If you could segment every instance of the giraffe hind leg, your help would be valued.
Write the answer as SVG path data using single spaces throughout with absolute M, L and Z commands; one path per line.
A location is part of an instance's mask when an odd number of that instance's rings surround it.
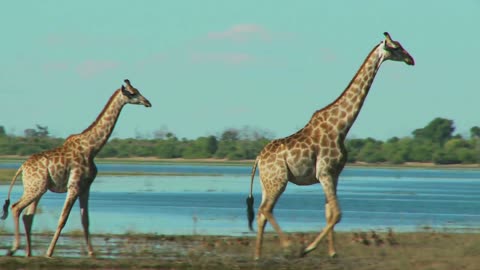
M 24 193 L 19 201 L 18 201 L 12 205 L 12 214 L 14 222 L 14 227 L 15 233 L 14 240 L 12 248 L 8 251 L 7 256 L 11 256 L 17 251 L 20 246 L 20 233 L 19 218 L 22 212 L 26 207 L 39 200 L 45 191 L 41 192 L 36 191 L 36 193 L 29 193 L 29 189 L 25 189 Z M 27 243 L 28 247 L 31 243 Z M 24 223 L 25 225 L 25 219 L 23 219 Z M 30 230 L 31 228 L 31 222 L 30 224 Z M 26 236 L 30 238 L 30 235 Z
M 280 195 L 282 194 L 285 187 L 281 187 L 271 198 L 265 191 L 262 197 L 262 201 L 258 211 L 257 218 L 258 228 L 256 246 L 255 259 L 259 259 L 260 257 L 263 240 L 263 235 L 267 220 L 277 233 L 279 237 L 280 242 L 283 247 L 286 248 L 290 246 L 290 242 L 279 226 L 273 214 L 273 209 Z
M 40 198 L 31 203 L 28 207 L 22 218 L 24 223 L 26 240 L 26 247 L 25 256 L 29 258 L 32 254 L 31 249 L 32 251 L 31 242 L 31 232 L 33 221 L 33 220 L 39 201 Z
M 280 241 L 282 246 L 284 247 L 288 247 L 290 243 L 289 242 L 286 236 L 281 229 L 276 220 L 273 214 L 273 204 L 269 204 L 268 206 L 264 208 L 260 207 L 259 211 L 263 216 L 271 225 L 277 233 L 279 236 Z
M 261 255 L 261 251 L 263 240 L 263 235 L 264 231 L 267 221 L 266 217 L 259 211 L 257 217 L 257 221 L 258 229 L 257 231 L 256 246 L 254 259 L 257 260 L 259 259 Z

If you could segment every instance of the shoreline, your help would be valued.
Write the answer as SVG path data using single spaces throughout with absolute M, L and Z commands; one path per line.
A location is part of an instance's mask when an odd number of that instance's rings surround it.
M 243 166 L 248 165 L 253 166 L 254 160 L 234 160 L 210 158 L 206 159 L 191 159 L 179 158 L 165 159 L 154 157 L 130 157 L 126 158 L 95 158 L 95 162 L 99 164 L 105 163 L 106 164 L 110 163 L 143 164 L 176 164 L 195 165 L 224 166 Z M 470 164 L 453 164 L 443 165 L 431 163 L 413 162 L 408 162 L 401 164 L 379 163 L 374 163 L 357 162 L 353 163 L 347 163 L 345 167 L 363 167 L 370 168 L 374 167 L 383 168 L 422 168 L 429 169 L 427 168 L 440 169 L 480 169 L 480 163 Z M 30 156 L 0 156 L 0 163 L 17 162 L 23 162 Z
M 161 159 L 153 157 L 136 157 L 134 158 L 98 158 L 95 160 L 97 164 L 128 164 L 151 165 L 177 165 L 208 166 L 253 166 L 254 160 L 237 160 L 215 159 L 185 159 L 181 158 L 173 159 Z M 480 164 L 465 164 L 443 165 L 439 165 L 431 163 L 415 163 L 414 162 L 397 165 L 393 164 L 377 163 L 373 164 L 367 163 L 347 163 L 345 167 L 350 168 L 389 169 L 395 169 L 400 170 L 404 169 L 447 170 L 480 170 Z M 162 173 L 135 171 L 136 172 L 125 172 L 99 171 L 98 176 L 220 176 L 220 174 L 198 173 L 174 173 L 162 172 Z M 9 184 L 18 168 L 0 168 L 0 185 Z M 0 164 L 5 163 L 21 163 L 26 160 L 29 156 L 0 156 Z
M 62 235 L 58 243 L 52 258 L 44 258 L 43 255 L 51 240 L 51 235 L 33 235 L 33 257 L 25 259 L 23 249 L 12 257 L 0 256 L 1 269 L 176 269 L 180 270 L 187 269 L 324 269 L 328 270 L 349 269 L 363 270 L 378 269 L 409 269 L 416 270 L 425 269 L 440 270 L 461 269 L 470 270 L 477 269 L 480 252 L 480 234 L 464 234 L 446 233 L 439 231 L 428 231 L 412 233 L 393 233 L 389 235 L 382 232 L 377 232 L 378 238 L 372 238 L 370 230 L 360 242 L 353 233 L 336 233 L 336 248 L 339 256 L 331 259 L 327 254 L 327 241 L 322 241 L 316 250 L 304 257 L 300 257 L 300 251 L 316 237 L 316 233 L 286 233 L 292 244 L 287 250 L 280 247 L 278 238 L 274 232 L 265 235 L 262 251 L 262 258 L 258 261 L 253 261 L 253 253 L 255 246 L 255 237 L 206 236 L 198 235 L 191 236 L 147 235 L 138 234 L 120 235 L 92 236 L 96 258 L 89 258 L 81 235 L 74 236 Z M 0 235 L 1 249 L 6 251 L 10 247 L 13 234 Z

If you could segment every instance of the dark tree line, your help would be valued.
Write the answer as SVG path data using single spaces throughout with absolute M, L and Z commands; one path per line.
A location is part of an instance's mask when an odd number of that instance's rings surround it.
M 383 141 L 371 138 L 361 139 L 347 139 L 348 161 L 355 162 L 401 164 L 407 162 L 432 162 L 438 164 L 465 164 L 480 163 L 480 126 L 471 127 L 469 139 L 454 134 L 455 126 L 452 120 L 437 117 L 424 127 L 414 130 L 410 136 L 400 138 L 396 137 Z M 109 141 L 98 155 L 100 157 L 144 157 L 196 159 L 203 158 L 211 158 L 235 160 L 246 159 L 254 159 L 265 145 L 274 137 L 267 132 L 246 127 L 242 129 L 227 129 L 217 135 L 199 137 L 195 139 L 177 138 L 175 134 L 166 130 L 157 130 L 151 139 L 139 138 L 120 139 L 115 137 Z M 48 128 L 37 125 L 36 129 L 26 129 L 23 136 L 12 136 L 7 134 L 3 126 L 0 126 L 0 155 L 16 155 L 25 156 L 61 145 L 65 139 L 49 137 Z
M 436 164 L 471 164 L 480 162 L 480 128 L 476 126 L 471 128 L 469 138 L 463 138 L 459 135 L 454 135 L 455 126 L 452 120 L 441 118 L 436 118 L 423 128 L 414 130 L 411 137 L 404 137 L 402 138 L 394 137 L 384 142 L 370 138 L 364 139 L 351 139 L 346 142 L 349 155 L 349 162 L 358 162 L 377 163 L 384 162 L 392 164 L 401 164 L 407 162 L 432 162 Z

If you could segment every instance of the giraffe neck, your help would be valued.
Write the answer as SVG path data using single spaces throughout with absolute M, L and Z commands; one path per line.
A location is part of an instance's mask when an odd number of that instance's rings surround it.
M 323 110 L 321 110 L 319 115 L 326 121 L 330 122 L 336 128 L 341 138 L 345 138 L 350 128 L 356 119 L 372 84 L 376 74 L 379 69 L 381 64 L 384 60 L 384 56 L 383 52 L 384 48 L 384 44 L 383 42 L 373 48 L 347 87 L 337 99 Z
M 82 138 L 86 143 L 87 148 L 86 149 L 90 156 L 94 157 L 102 148 L 105 144 L 110 136 L 114 128 L 121 111 L 123 107 L 126 103 L 120 90 L 117 90 L 110 98 L 102 111 L 94 122 L 86 129 L 81 133 Z

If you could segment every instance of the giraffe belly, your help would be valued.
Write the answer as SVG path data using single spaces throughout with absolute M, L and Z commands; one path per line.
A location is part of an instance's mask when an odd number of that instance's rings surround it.
M 301 165 L 300 167 L 298 163 L 296 167 L 295 166 L 289 167 L 290 172 L 289 177 L 289 181 L 295 184 L 300 185 L 308 185 L 317 184 L 320 182 L 316 179 L 314 165 L 307 161 L 300 163 Z
M 65 181 L 61 181 L 55 182 L 52 178 L 49 182 L 48 189 L 53 192 L 58 193 L 63 193 L 67 192 L 67 182 Z
M 303 186 L 308 185 L 318 184 L 319 183 L 316 177 L 315 176 L 315 170 L 311 167 L 303 169 L 296 169 L 295 171 L 291 171 L 290 179 L 287 179 L 291 182 L 297 185 Z
M 319 184 L 319 182 L 315 177 L 314 175 L 309 175 L 311 176 L 302 176 L 292 177 L 289 181 L 297 185 L 306 185 Z
M 67 174 L 65 169 L 55 168 L 49 168 L 49 174 L 48 189 L 53 192 L 60 193 L 65 193 L 67 190 L 67 182 L 68 184 L 67 178 L 68 180 Z

